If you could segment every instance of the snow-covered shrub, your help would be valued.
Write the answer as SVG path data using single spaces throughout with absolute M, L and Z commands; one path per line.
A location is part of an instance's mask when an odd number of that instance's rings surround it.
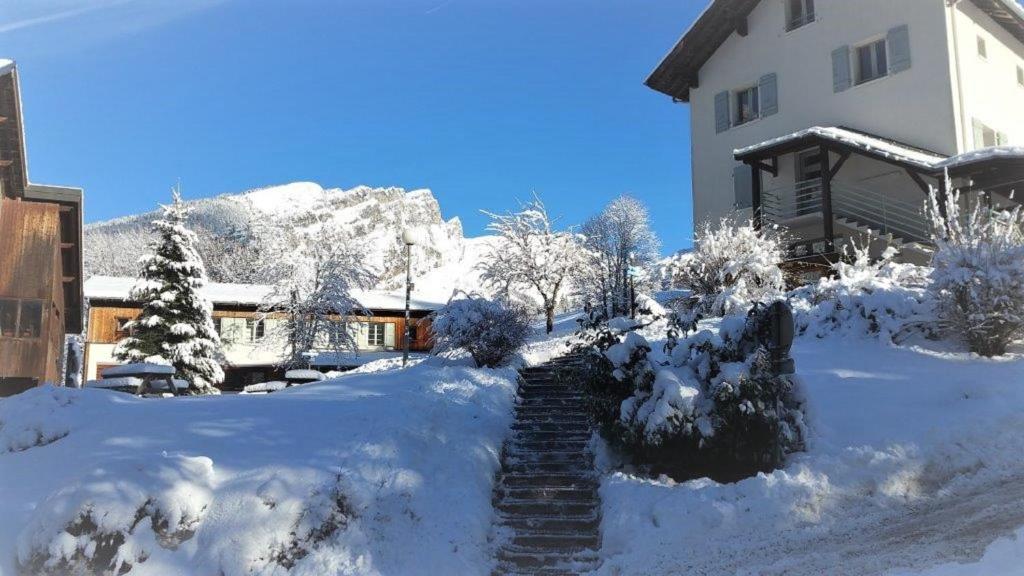
M 937 302 L 937 312 L 944 326 L 949 333 L 965 340 L 971 351 L 984 356 L 1004 355 L 1009 344 L 1024 336 L 1024 212 L 1019 205 L 1008 211 L 994 210 L 977 202 L 971 210 L 961 208 L 959 192 L 946 193 L 944 200 L 945 213 L 941 210 L 939 196 L 933 190 L 929 210 L 934 229 L 933 236 L 936 245 L 930 289 Z
M 524 344 L 530 331 L 530 318 L 525 308 L 511 303 L 504 303 L 474 295 L 463 295 L 463 297 L 453 300 L 435 313 L 431 326 L 435 346 L 433 352 L 438 353 L 459 349 L 466 349 L 479 367 L 494 367 L 501 364 Z
M 620 417 L 624 443 L 630 445 L 636 461 L 647 466 L 655 473 L 666 473 L 680 480 L 706 475 L 719 480 L 735 480 L 762 471 L 769 471 L 781 465 L 786 454 L 801 448 L 803 436 L 803 418 L 795 380 L 790 376 L 773 374 L 763 342 L 767 339 L 766 306 L 758 305 L 745 317 L 729 317 L 722 320 L 718 333 L 704 330 L 680 340 L 671 352 L 671 366 L 660 367 L 650 386 L 637 388 L 632 396 L 622 403 Z
M 893 262 L 896 250 L 889 248 L 876 261 L 871 258 L 868 245 L 854 248 L 845 254 L 846 258 L 833 266 L 834 276 L 820 279 L 817 284 L 800 287 L 790 293 L 798 334 L 812 334 L 820 338 L 834 332 L 856 335 L 877 335 L 891 339 L 915 326 L 927 331 L 933 318 L 931 301 L 926 290 L 930 268 Z
M 717 226 L 704 222 L 697 231 L 695 249 L 676 258 L 672 265 L 676 270 L 675 284 L 690 289 L 699 300 L 698 308 L 701 312 L 715 316 L 723 316 L 746 310 L 753 302 L 768 302 L 780 297 L 785 287 L 784 276 L 778 265 L 784 260 L 786 248 L 784 238 L 775 230 L 756 229 L 750 221 L 743 222 L 733 215 L 720 220 Z

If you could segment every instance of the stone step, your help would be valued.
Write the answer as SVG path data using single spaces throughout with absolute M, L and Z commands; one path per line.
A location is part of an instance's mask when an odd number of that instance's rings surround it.
M 558 473 L 507 473 L 502 475 L 499 483 L 503 486 L 512 488 L 519 487 L 564 487 L 595 488 L 597 483 L 594 472 L 582 472 Z
M 516 487 L 496 486 L 495 493 L 509 502 L 580 502 L 595 503 L 598 495 L 596 483 L 588 487 L 577 486 L 565 487 L 556 487 L 548 486 L 540 487 L 530 486 Z
M 521 547 L 521 549 L 534 549 L 540 551 L 546 550 L 557 553 L 576 553 L 597 548 L 600 544 L 600 535 L 596 533 L 576 535 L 567 534 L 541 533 L 518 533 L 513 536 L 510 541 L 511 546 Z
M 516 533 L 540 532 L 554 534 L 599 534 L 600 519 L 597 515 L 586 516 L 565 518 L 559 517 L 513 516 L 501 517 L 501 523 L 505 526 L 518 532 Z
M 518 421 L 512 425 L 512 430 L 516 432 L 524 431 L 537 432 L 545 431 L 548 432 L 558 432 L 583 433 L 590 434 L 591 428 L 589 421 L 583 419 L 569 420 L 560 420 L 549 419 L 545 420 L 532 420 Z
M 507 461 L 503 467 L 504 472 L 511 474 L 538 473 L 572 473 L 576 472 L 593 473 L 592 468 L 592 464 L 589 459 L 581 458 L 562 461 L 551 461 L 547 462 L 539 461 L 517 461 L 515 462 Z
M 591 435 L 589 429 L 581 429 L 580 431 L 574 432 L 568 432 L 556 430 L 529 430 L 515 431 L 512 436 L 512 440 L 517 442 L 552 441 L 581 441 L 585 443 L 589 440 Z
M 581 403 L 585 400 L 585 396 L 578 391 L 573 390 L 557 391 L 544 391 L 538 392 L 527 390 L 520 390 L 519 396 L 522 400 L 533 399 L 539 399 L 551 401 L 556 400 L 562 400 L 571 399 Z
M 582 405 L 576 406 L 546 406 L 542 404 L 532 403 L 529 404 L 521 403 L 516 405 L 515 409 L 517 416 L 546 415 L 587 416 L 586 407 Z
M 507 546 L 498 551 L 498 561 L 506 567 L 516 567 L 522 569 L 535 569 L 521 573 L 530 574 L 544 574 L 543 569 L 554 570 L 567 570 L 569 574 L 577 574 L 587 572 L 597 567 L 598 557 L 594 551 L 582 551 L 575 553 L 566 553 L 556 554 L 515 546 Z
M 559 398 L 537 397 L 521 398 L 517 406 L 526 407 L 545 407 L 550 409 L 565 408 L 581 410 L 585 407 L 582 396 L 576 396 L 572 397 Z
M 540 440 L 518 439 L 511 440 L 508 444 L 510 452 L 518 454 L 525 452 L 561 452 L 565 453 L 578 452 L 582 453 L 586 451 L 589 438 L 587 435 L 586 437 L 563 440 L 549 439 Z
M 576 502 L 572 501 L 566 502 L 534 501 L 500 501 L 495 505 L 502 515 L 517 516 L 537 516 L 560 515 L 564 517 L 579 517 L 595 514 L 595 508 L 588 502 Z
M 588 469 L 592 469 L 592 456 L 586 452 L 543 452 L 539 453 L 529 452 L 518 452 L 506 450 L 502 464 L 507 467 L 520 466 L 535 466 L 547 464 L 568 465 Z

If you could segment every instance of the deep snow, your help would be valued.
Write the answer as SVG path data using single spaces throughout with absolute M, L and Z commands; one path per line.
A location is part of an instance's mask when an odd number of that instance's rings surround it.
M 139 512 L 167 520 L 172 529 L 156 537 L 149 521 L 138 522 L 120 552 L 135 566 L 131 574 L 284 574 L 276 557 L 299 541 L 312 551 L 297 562 L 289 574 L 444 574 L 487 573 L 492 558 L 486 542 L 491 525 L 491 489 L 501 447 L 510 423 L 516 376 L 513 368 L 477 371 L 456 360 L 431 358 L 403 371 L 390 361 L 363 367 L 360 372 L 271 394 L 192 398 L 142 399 L 106 390 L 39 388 L 0 402 L 0 575 L 15 575 L 17 560 L 48 549 L 51 557 L 87 548 L 89 541 L 68 535 L 63 529 L 82 512 L 93 511 L 93 519 L 106 531 L 127 530 Z M 315 545 L 317 530 L 342 518 L 342 529 Z
M 866 575 L 920 569 L 951 562 L 934 574 L 954 574 L 960 563 L 977 561 L 995 539 L 1010 537 L 1024 520 L 1024 406 L 1024 358 L 1020 354 L 1001 360 L 987 360 L 961 353 L 936 351 L 924 345 L 901 348 L 872 339 L 847 336 L 797 338 L 793 353 L 806 396 L 810 432 L 808 452 L 793 456 L 785 469 L 732 484 L 718 484 L 706 479 L 677 484 L 666 478 L 651 480 L 617 471 L 603 482 L 603 564 L 598 574 Z M 986 562 L 1004 562 L 1008 554 L 1024 560 L 1024 542 L 1010 539 L 995 544 Z M 1002 574 L 973 565 L 964 574 Z

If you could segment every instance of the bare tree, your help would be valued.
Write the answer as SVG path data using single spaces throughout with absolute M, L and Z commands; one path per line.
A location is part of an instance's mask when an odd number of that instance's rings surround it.
M 635 280 L 631 279 L 630 272 L 645 269 L 656 260 L 660 246 L 658 239 L 650 227 L 649 216 L 646 206 L 637 199 L 627 195 L 622 195 L 610 202 L 600 213 L 587 221 L 581 230 L 585 240 L 587 264 L 581 270 L 580 281 L 586 288 L 590 298 L 601 302 L 607 314 L 613 316 L 628 314 L 630 311 Z
M 549 334 L 553 330 L 555 310 L 565 286 L 576 273 L 581 263 L 579 237 L 570 230 L 556 231 L 542 201 L 534 194 L 534 199 L 522 205 L 518 212 L 502 214 L 485 212 L 492 220 L 487 229 L 501 236 L 503 240 L 488 252 L 481 263 L 482 279 L 501 293 L 507 296 L 512 289 L 520 287 L 535 291 L 541 298 L 546 321 L 546 329 Z
M 355 351 L 357 344 L 351 320 L 353 314 L 368 315 L 362 305 L 353 294 L 355 290 L 371 288 L 376 280 L 376 274 L 365 265 L 365 249 L 334 228 L 322 228 L 317 232 L 303 232 L 294 241 L 282 242 L 282 246 L 291 246 L 291 254 L 280 254 L 280 260 L 290 264 L 278 281 L 263 307 L 264 314 L 269 315 L 274 312 L 284 312 L 285 318 L 279 329 L 284 341 L 286 364 L 292 366 L 302 363 L 306 354 L 315 350 L 326 350 L 334 353 L 336 357 L 346 350 Z

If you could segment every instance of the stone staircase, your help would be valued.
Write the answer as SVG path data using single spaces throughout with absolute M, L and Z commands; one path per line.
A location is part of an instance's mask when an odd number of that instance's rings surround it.
M 497 514 L 499 546 L 495 574 L 569 575 L 589 572 L 598 566 L 600 507 L 597 476 L 587 445 L 592 430 L 581 393 L 555 378 L 555 369 L 580 361 L 577 357 L 567 356 L 521 371 L 520 397 L 512 436 L 505 444 L 502 473 L 495 489 L 494 502 Z

